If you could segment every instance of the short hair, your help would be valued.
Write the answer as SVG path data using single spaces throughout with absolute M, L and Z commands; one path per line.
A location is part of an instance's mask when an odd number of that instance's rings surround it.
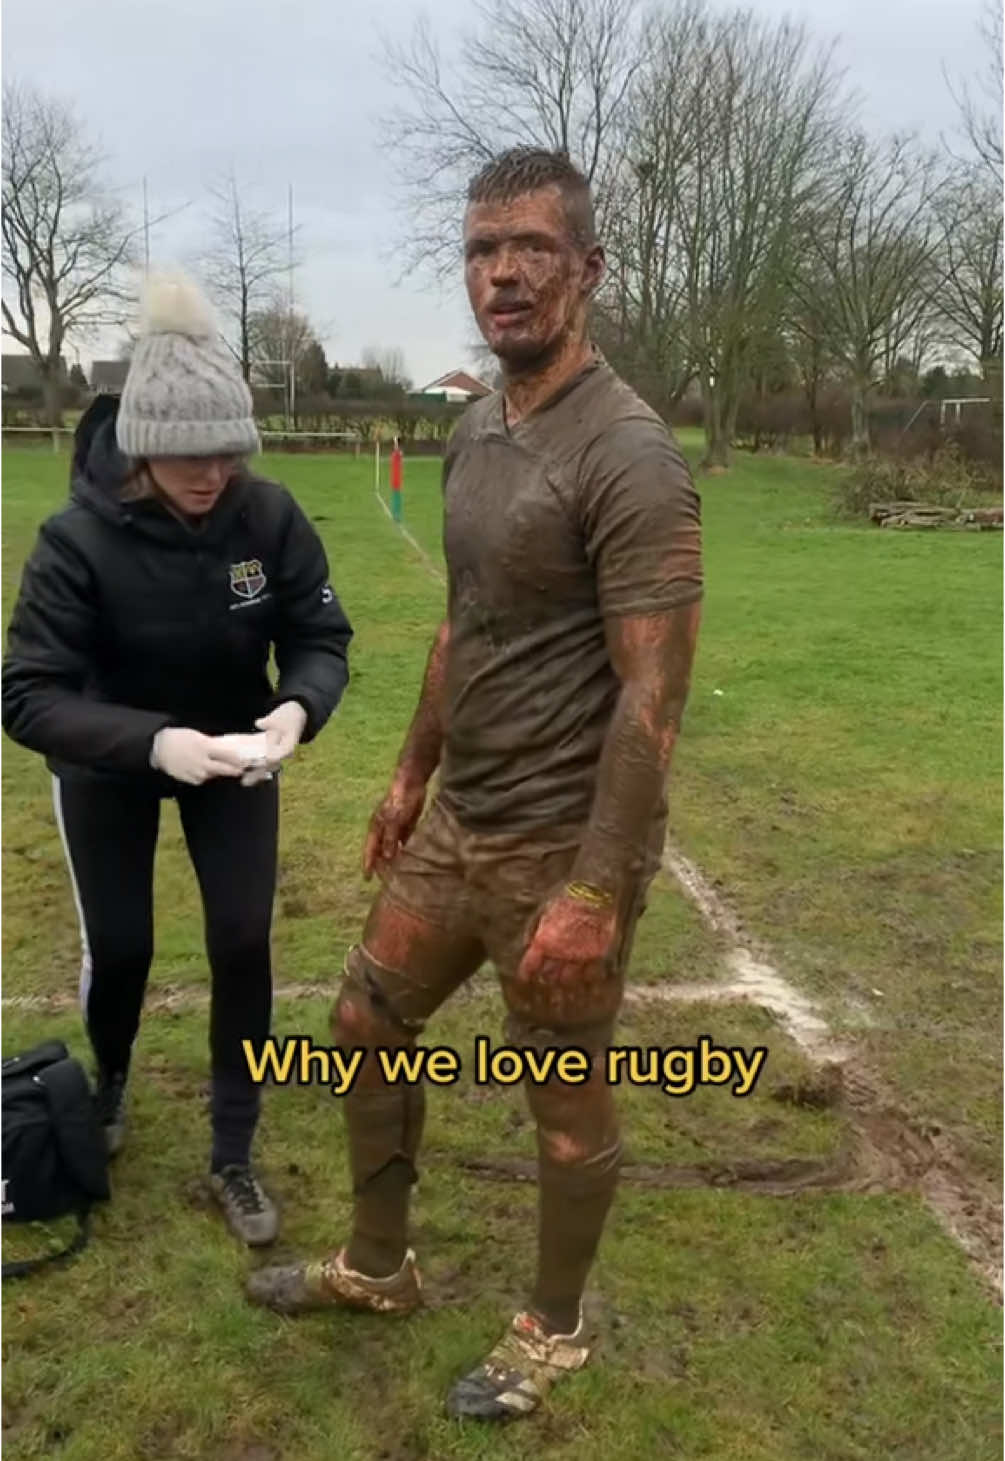
M 500 154 L 487 163 L 469 183 L 467 197 L 469 203 L 488 202 L 508 202 L 520 196 L 552 186 L 557 187 L 561 193 L 569 231 L 575 243 L 584 250 L 594 247 L 597 241 L 593 204 L 588 181 L 565 152 L 526 147 L 514 147 Z

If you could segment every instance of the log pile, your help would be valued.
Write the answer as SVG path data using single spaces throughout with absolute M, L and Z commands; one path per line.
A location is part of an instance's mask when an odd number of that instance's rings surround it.
M 870 504 L 869 515 L 871 521 L 884 528 L 947 529 L 978 531 L 1003 529 L 1003 508 L 999 506 L 982 508 L 948 507 L 931 505 L 913 501 L 895 501 Z

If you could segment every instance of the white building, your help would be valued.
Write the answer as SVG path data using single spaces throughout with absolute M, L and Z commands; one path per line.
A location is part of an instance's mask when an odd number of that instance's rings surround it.
M 468 372 L 461 370 L 454 370 L 425 386 L 416 394 L 432 396 L 451 403 L 462 403 L 491 394 L 491 387 Z

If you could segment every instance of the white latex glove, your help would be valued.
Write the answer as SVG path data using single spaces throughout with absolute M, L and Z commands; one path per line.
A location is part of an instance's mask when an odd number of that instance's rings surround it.
M 255 721 L 256 729 L 266 733 L 267 740 L 266 751 L 268 768 L 274 769 L 294 752 L 304 732 L 307 721 L 306 711 L 298 702 L 290 700 L 282 703 L 267 715 Z
M 217 739 L 188 728 L 167 727 L 158 732 L 153 739 L 150 760 L 151 766 L 176 780 L 192 785 L 200 785 L 209 779 L 220 776 L 239 777 L 244 769 L 244 764 L 232 749 L 219 745 Z
M 250 787 L 272 779 L 273 773 L 268 760 L 268 736 L 264 731 L 256 734 L 229 733 L 216 738 L 217 746 L 230 748 L 240 759 L 244 772 L 241 778 L 241 787 Z
M 273 779 L 273 771 L 266 768 L 255 768 L 246 772 L 241 778 L 241 787 L 252 787 L 264 781 L 268 781 Z

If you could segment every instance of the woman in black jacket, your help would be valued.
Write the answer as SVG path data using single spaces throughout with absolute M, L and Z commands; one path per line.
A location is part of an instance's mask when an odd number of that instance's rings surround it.
M 299 744 L 316 736 L 336 707 L 348 682 L 347 648 L 353 633 L 328 579 L 328 564 L 318 535 L 287 490 L 248 473 L 242 459 L 259 447 L 249 390 L 218 336 L 206 301 L 186 279 L 154 279 L 148 285 L 142 329 L 121 399 L 98 397 L 77 428 L 69 505 L 44 523 L 24 573 L 3 667 L 2 720 L 11 738 L 44 755 L 53 774 L 55 812 L 68 860 L 82 936 L 81 1002 L 96 1061 L 99 1110 L 111 1152 L 121 1144 L 126 1079 L 153 951 L 153 869 L 161 799 L 175 798 L 204 904 L 207 951 L 211 970 L 212 1151 L 210 1185 L 233 1231 L 252 1245 L 273 1241 L 278 1227 L 276 1210 L 250 1165 L 260 1094 L 250 1077 L 241 1041 L 259 1047 L 268 1034 L 271 1008 L 270 926 L 276 875 L 279 766 Z M 274 650 L 279 682 L 274 689 L 267 674 L 270 650 Z

